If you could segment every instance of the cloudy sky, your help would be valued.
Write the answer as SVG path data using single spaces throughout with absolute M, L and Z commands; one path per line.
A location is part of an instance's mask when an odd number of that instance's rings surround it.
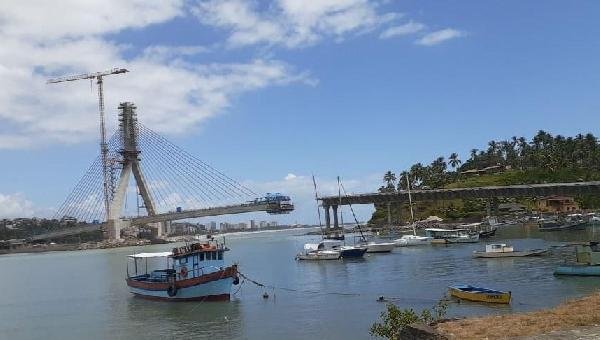
M 259 192 L 278 191 L 289 193 L 300 207 L 295 214 L 279 218 L 283 222 L 316 222 L 310 174 L 316 175 L 322 193 L 336 193 L 336 176 L 341 176 L 349 192 L 375 191 L 385 170 L 401 171 L 416 161 L 428 162 L 434 157 L 457 152 L 465 159 L 472 147 L 484 147 L 488 140 L 523 135 L 529 137 L 539 129 L 569 135 L 587 131 L 598 134 L 600 69 L 600 26 L 597 19 L 600 3 L 586 0 L 574 3 L 506 1 L 449 1 L 445 2 L 342 0 L 303 1 L 299 0 L 254 1 L 238 0 L 204 1 L 169 0 L 37 1 L 0 1 L 0 180 L 0 217 L 47 215 L 61 203 L 98 153 L 97 97 L 94 89 L 85 81 L 46 86 L 47 77 L 125 67 L 132 72 L 104 80 L 109 129 L 114 130 L 118 102 L 135 101 L 141 121 L 193 154 Z M 359 209 L 361 219 L 368 218 L 370 207 Z

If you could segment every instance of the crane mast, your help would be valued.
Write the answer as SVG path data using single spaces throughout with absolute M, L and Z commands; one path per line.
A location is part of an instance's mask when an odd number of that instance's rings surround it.
M 108 75 L 125 73 L 130 71 L 123 68 L 114 68 L 109 70 L 100 72 L 82 74 L 50 79 L 46 82 L 49 84 L 87 79 L 91 80 L 95 79 L 98 87 L 98 104 L 100 120 L 100 151 L 102 163 L 103 181 L 103 188 L 105 212 L 106 219 L 109 216 L 110 200 L 111 195 L 109 181 L 108 146 L 106 140 L 105 113 L 103 89 L 103 77 Z

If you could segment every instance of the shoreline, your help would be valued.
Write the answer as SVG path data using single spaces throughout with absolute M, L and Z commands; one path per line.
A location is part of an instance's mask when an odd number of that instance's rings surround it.
M 180 243 L 193 240 L 194 238 L 204 236 L 207 234 L 200 234 L 198 235 L 191 235 L 168 237 L 164 239 L 165 243 L 154 243 L 150 240 L 144 239 L 126 239 L 119 242 L 115 241 L 106 241 L 75 243 L 53 244 L 33 244 L 23 247 L 12 249 L 0 249 L 0 256 L 6 255 L 17 254 L 43 253 L 47 252 L 70 251 L 79 251 L 101 249 L 121 248 L 151 245 L 158 244 L 163 244 Z M 303 227 L 299 228 L 271 229 L 270 230 L 238 231 L 215 234 L 212 234 L 213 237 L 232 237 L 259 234 L 257 235 L 298 230 L 310 230 L 315 227 Z
M 567 300 L 557 306 L 530 312 L 467 318 L 458 320 L 452 320 L 438 323 L 434 327 L 441 334 L 451 339 L 518 338 L 536 337 L 542 339 L 547 337 L 552 338 L 556 334 L 566 332 L 585 332 L 592 336 L 600 337 L 600 313 L 598 309 L 600 302 L 600 289 L 593 294 L 577 298 Z

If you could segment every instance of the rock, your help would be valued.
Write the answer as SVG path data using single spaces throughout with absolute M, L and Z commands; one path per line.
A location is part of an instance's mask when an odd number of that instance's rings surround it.
M 432 327 L 428 325 L 419 323 L 415 323 L 408 326 L 404 327 L 400 333 L 399 339 L 402 340 L 447 340 L 447 337 L 439 333 Z

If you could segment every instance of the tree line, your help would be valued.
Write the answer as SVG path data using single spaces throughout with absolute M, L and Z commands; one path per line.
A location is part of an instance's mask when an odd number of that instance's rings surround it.
M 408 177 L 411 188 L 418 189 L 443 188 L 445 185 L 459 181 L 465 177 L 461 174 L 467 170 L 482 169 L 494 166 L 499 166 L 509 169 L 528 173 L 529 177 L 524 177 L 523 181 L 532 182 L 542 182 L 560 178 L 560 173 L 581 174 L 586 177 L 590 174 L 600 174 L 600 146 L 597 138 L 592 133 L 584 134 L 579 134 L 574 137 L 555 136 L 541 129 L 531 140 L 521 137 L 514 136 L 508 140 L 492 141 L 488 142 L 486 149 L 472 149 L 467 159 L 463 163 L 456 152 L 451 153 L 447 158 L 440 156 L 427 165 L 420 163 L 413 164 L 410 168 L 397 174 L 388 170 L 383 177 L 383 185 L 379 188 L 379 192 L 392 192 L 396 190 L 406 190 Z M 584 180 L 589 178 L 576 178 L 576 180 Z

